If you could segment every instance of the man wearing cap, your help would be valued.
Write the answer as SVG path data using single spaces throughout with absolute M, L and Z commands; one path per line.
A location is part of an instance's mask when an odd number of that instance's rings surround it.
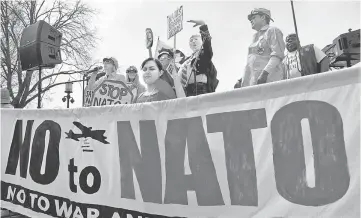
M 283 62 L 285 68 L 284 73 L 284 79 L 290 79 L 303 76 L 324 72 L 328 71 L 329 69 L 330 60 L 323 51 L 312 44 L 301 47 L 299 40 L 296 34 L 292 33 L 286 37 L 286 45 L 288 52 Z
M 89 80 L 88 87 L 88 89 L 93 90 L 95 90 L 104 80 L 108 80 L 125 81 L 125 77 L 122 75 L 116 73 L 118 68 L 118 61 L 113 57 L 109 57 L 111 58 L 104 58 L 103 61 L 104 68 L 105 72 L 105 76 L 102 77 L 98 80 L 96 80 L 96 79 L 98 72 L 98 71 L 93 72 Z
M 282 60 L 284 57 L 285 45 L 282 32 L 277 27 L 269 26 L 270 21 L 272 20 L 270 11 L 263 8 L 256 8 L 248 15 L 248 19 L 251 23 L 253 29 L 257 31 L 254 35 L 251 45 L 249 46 L 247 63 L 242 81 L 241 87 L 251 86 L 254 85 L 281 80 L 283 76 Z
M 161 75 L 161 78 L 166 81 L 172 86 L 170 87 L 174 87 L 174 82 L 172 77 L 173 71 L 176 72 L 177 72 L 178 69 L 173 69 L 172 66 L 175 67 L 175 64 L 171 64 L 174 63 L 174 54 L 172 50 L 164 48 L 162 48 L 159 52 L 158 59 L 162 65 L 164 72 L 167 72 Z M 169 67 L 170 65 L 171 67 Z M 170 71 L 172 72 L 169 72 Z
M 171 62 L 174 58 L 174 52 L 169 49 L 162 48 L 159 52 L 158 59 L 161 62 L 163 69 L 167 69 L 167 68 Z

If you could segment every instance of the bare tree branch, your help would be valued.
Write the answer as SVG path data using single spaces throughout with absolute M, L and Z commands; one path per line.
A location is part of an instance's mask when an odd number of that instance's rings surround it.
M 45 2 L 45 0 L 43 0 L 39 7 L 38 8 L 38 9 L 35 15 L 35 16 L 36 21 L 39 16 L 39 13 L 43 6 Z
M 41 78 L 42 83 L 45 80 L 50 78 L 54 76 L 63 75 L 67 75 L 78 74 L 82 72 L 76 71 L 71 70 L 69 71 L 64 71 L 52 74 L 49 75 Z M 36 82 L 30 90 L 29 92 L 31 93 L 35 91 L 39 83 L 39 82 L 40 81 Z
M 38 77 L 31 71 L 22 72 L 19 54 L 19 47 L 21 35 L 24 28 L 40 20 L 45 20 L 63 33 L 61 48 L 64 65 L 71 67 L 70 69 L 86 70 L 92 68 L 94 64 L 91 57 L 92 51 L 95 48 L 97 39 L 96 34 L 96 29 L 91 24 L 91 20 L 96 13 L 96 10 L 91 8 L 85 3 L 80 0 L 73 2 L 62 0 L 54 0 L 51 4 L 44 0 L 34 1 L 28 1 L 17 0 L 13 1 L 1 1 L 1 30 L 3 34 L 1 36 L 1 78 L 5 80 L 1 81 L 2 86 L 6 84 L 10 94 L 14 107 L 24 107 L 35 97 L 31 95 L 36 91 L 37 85 L 39 84 Z M 76 75 L 80 72 L 64 71 L 58 68 L 51 71 L 43 71 L 41 81 L 45 85 L 42 94 L 45 100 L 47 91 L 56 85 L 60 75 L 68 75 L 75 79 L 72 75 Z

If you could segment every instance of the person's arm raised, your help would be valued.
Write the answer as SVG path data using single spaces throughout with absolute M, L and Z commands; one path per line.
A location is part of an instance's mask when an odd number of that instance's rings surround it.
M 199 26 L 201 36 L 203 44 L 203 51 L 201 51 L 200 56 L 200 58 L 210 61 L 211 60 L 213 56 L 213 52 L 211 42 L 212 37 L 211 37 L 209 32 L 208 27 L 204 21 L 200 20 L 189 20 L 188 22 L 196 24 L 193 27 Z

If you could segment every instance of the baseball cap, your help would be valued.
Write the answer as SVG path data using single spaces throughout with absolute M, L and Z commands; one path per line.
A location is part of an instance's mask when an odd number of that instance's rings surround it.
M 166 54 L 171 57 L 173 58 L 174 56 L 174 54 L 171 50 L 167 49 L 161 49 L 158 55 L 158 59 L 164 54 Z
M 255 8 L 255 10 L 254 8 L 248 16 L 248 20 L 252 21 L 251 20 L 254 15 L 265 15 L 269 17 L 271 21 L 272 19 L 273 23 L 275 21 L 271 18 L 271 14 L 270 10 L 263 8 Z
M 107 57 L 103 59 L 103 64 L 105 62 L 109 62 L 113 64 L 117 70 L 118 68 L 118 60 L 117 62 L 116 58 L 112 57 Z
M 4 104 L 10 104 L 10 95 L 8 89 L 4 88 L 1 88 L 1 103 Z

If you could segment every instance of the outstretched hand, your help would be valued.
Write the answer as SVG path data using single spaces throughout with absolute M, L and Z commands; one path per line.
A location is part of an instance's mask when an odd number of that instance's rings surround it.
M 190 20 L 186 22 L 193 23 L 194 23 L 194 26 L 193 27 L 205 25 L 205 22 L 202 20 Z

